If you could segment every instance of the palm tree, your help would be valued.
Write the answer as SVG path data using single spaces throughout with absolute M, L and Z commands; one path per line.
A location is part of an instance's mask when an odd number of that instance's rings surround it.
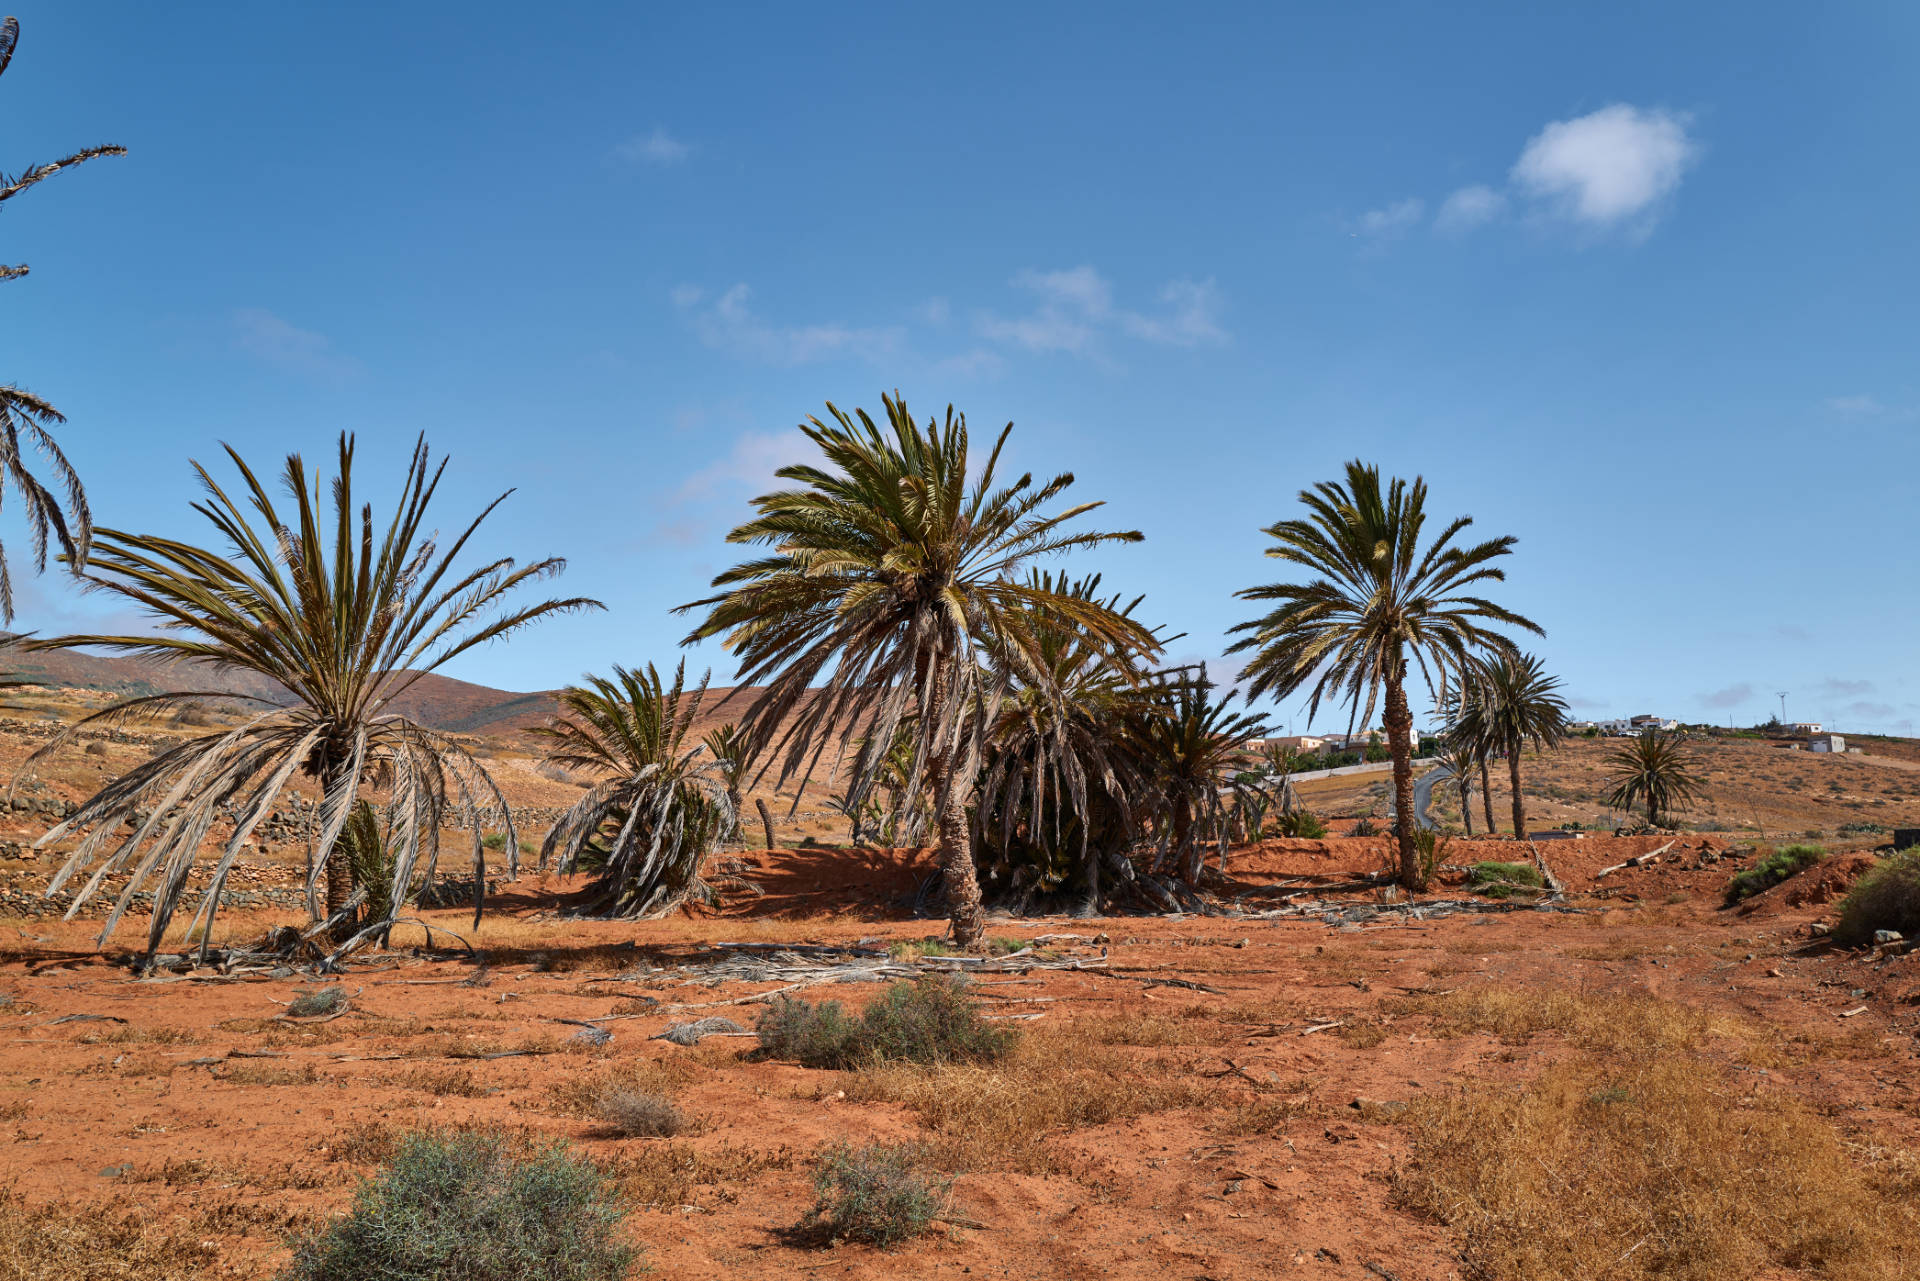
M 194 505 L 229 545 L 227 555 L 171 538 L 99 529 L 85 581 L 154 620 L 153 635 L 73 635 L 30 643 L 34 649 L 91 647 L 260 675 L 285 692 L 285 705 L 270 703 L 237 726 L 186 740 L 109 782 L 36 844 L 37 849 L 87 831 L 48 888 L 51 894 L 107 854 L 74 899 L 69 917 L 114 873 L 130 873 L 100 936 L 104 943 L 139 890 L 157 875 L 148 945 L 156 949 L 180 898 L 200 845 L 218 820 L 233 822 L 194 919 L 209 926 L 233 860 L 297 773 L 314 780 L 322 791 L 308 875 L 309 906 L 318 918 L 318 882 L 326 875 L 326 919 L 341 929 L 357 903 L 350 846 L 340 840 L 358 797 L 377 785 L 386 789 L 393 875 L 388 902 L 403 903 L 416 868 L 433 875 L 442 826 L 462 824 L 471 830 L 476 917 L 484 887 L 483 825 L 494 811 L 505 829 L 510 874 L 517 873 L 517 836 L 504 798 L 481 763 L 457 741 L 387 709 L 414 682 L 467 651 L 556 613 L 600 606 L 581 596 L 508 606 L 515 589 L 560 573 L 565 562 L 553 557 L 522 566 L 507 557 L 456 570 L 466 545 L 505 493 L 446 544 L 422 526 L 446 464 L 432 465 L 424 437 L 415 442 L 399 502 L 384 530 L 376 530 L 371 504 L 356 511 L 352 489 L 353 437 L 341 435 L 330 520 L 322 512 L 322 483 L 295 453 L 286 462 L 281 484 L 295 506 L 285 519 L 268 488 L 230 447 L 245 490 L 230 496 L 199 463 L 192 464 L 207 497 Z M 79 726 L 193 702 L 210 694 L 190 691 L 128 698 L 81 721 Z M 387 924 L 372 920 L 341 944 L 342 950 Z M 64 735 L 36 753 L 28 765 L 66 741 Z
M 898 395 L 885 398 L 885 426 L 827 405 L 832 425 L 813 417 L 800 428 L 821 452 L 824 465 L 796 464 L 777 473 L 793 487 L 756 498 L 757 516 L 733 530 L 728 541 L 772 549 L 715 577 L 718 594 L 679 608 L 708 610 L 686 643 L 717 636 L 740 657 L 740 683 L 767 685 L 744 719 L 780 759 L 781 777 L 809 776 L 820 755 L 857 728 L 866 734 L 848 781 L 849 800 L 862 803 L 903 720 L 914 714 L 913 790 L 930 789 L 936 814 L 937 846 L 957 944 L 972 947 L 984 931 L 968 816 L 979 771 L 980 730 L 1009 679 L 1046 692 L 1050 686 L 1029 611 L 1045 602 L 1115 655 L 1148 652 L 1155 642 L 1145 628 L 1098 602 L 1039 598 L 1015 573 L 1036 557 L 1142 538 L 1138 532 L 1068 531 L 1067 526 L 1099 503 L 1046 510 L 1073 482 L 1069 473 L 1037 485 L 1029 474 L 997 486 L 998 463 L 1012 424 L 1003 430 L 970 487 L 967 424 L 951 410 L 921 430 Z
M 1029 617 L 1047 683 L 1039 689 L 1016 682 L 987 731 L 986 765 L 978 806 L 980 844 L 995 856 L 994 870 L 1023 889 L 1053 890 L 1076 878 L 1086 910 L 1098 911 L 1101 861 L 1115 856 L 1133 833 L 1132 808 L 1146 781 L 1128 739 L 1128 727 L 1159 710 L 1136 659 L 1156 655 L 1160 646 L 1136 656 L 1115 656 L 1065 615 L 1042 603 Z M 1142 598 L 1123 605 L 1119 594 L 1101 599 L 1099 574 L 1075 579 L 1036 569 L 1027 581 L 1045 602 L 1050 595 L 1069 599 L 1076 608 L 1090 601 L 1129 617 Z
M 1218 836 L 1226 816 L 1221 789 L 1238 790 L 1237 776 L 1256 760 L 1248 743 L 1268 735 L 1271 729 L 1259 714 L 1233 711 L 1234 694 L 1216 698 L 1203 666 L 1195 673 L 1183 668 L 1165 674 L 1154 684 L 1160 707 L 1137 723 L 1135 748 L 1155 786 L 1158 811 L 1164 822 L 1161 864 L 1175 866 L 1187 886 L 1198 885 L 1206 848 L 1194 831 L 1199 819 L 1205 836 Z
M 730 828 L 723 839 L 738 839 L 740 835 L 743 796 L 757 753 L 757 746 L 750 735 L 742 731 L 736 723 L 729 722 L 709 732 L 703 740 L 703 744 L 719 771 L 725 787 L 731 821 Z
M 1525 745 L 1551 749 L 1563 741 L 1567 730 L 1567 703 L 1556 693 L 1561 681 L 1546 674 L 1541 660 L 1533 654 L 1493 654 L 1472 678 L 1473 695 L 1466 700 L 1451 732 L 1473 745 L 1483 762 L 1494 753 L 1503 753 L 1508 761 L 1514 839 L 1526 841 L 1527 833 L 1520 760 Z
M 91 518 L 83 487 L 48 428 L 64 423 L 66 418 L 47 401 L 15 384 L 0 384 L 0 487 L 10 482 L 25 506 L 37 572 L 45 569 L 50 539 L 76 573 L 84 568 L 91 541 Z M 125 155 L 125 148 L 109 144 L 85 149 L 48 164 L 32 165 L 16 175 L 0 173 L 0 205 L 54 174 L 100 156 Z M 21 436 L 45 458 L 64 497 L 37 479 L 28 468 Z M 15 615 L 12 586 L 4 551 L 0 549 L 0 622 L 10 623 Z M 17 44 L 19 29 L 15 17 L 0 20 L 0 73 L 4 73 Z M 0 265 L 0 283 L 28 275 L 28 265 Z
M 1684 736 L 1651 728 L 1628 744 L 1622 745 L 1610 753 L 1605 763 L 1612 768 L 1605 781 L 1613 785 L 1607 804 L 1627 811 L 1636 799 L 1643 799 L 1648 806 L 1650 826 L 1659 827 L 1659 813 L 1698 797 L 1702 782 L 1691 772 L 1695 762 Z
M 1478 752 L 1468 741 L 1449 732 L 1443 737 L 1440 755 L 1442 765 L 1446 769 L 1458 788 L 1466 837 L 1471 838 L 1473 834 L 1470 795 L 1473 773 L 1482 761 Z
M 1346 483 L 1323 482 L 1299 495 L 1311 514 L 1305 519 L 1279 522 L 1265 531 L 1276 543 L 1267 553 L 1319 576 L 1305 583 L 1280 583 L 1241 591 L 1243 599 L 1281 602 L 1273 611 L 1233 629 L 1248 634 L 1229 651 L 1256 651 L 1244 674 L 1252 698 L 1268 692 L 1280 699 L 1311 683 L 1310 718 L 1324 700 L 1341 699 L 1350 705 L 1350 720 L 1369 723 L 1382 693 L 1396 792 L 1396 823 L 1403 883 L 1415 889 L 1422 877 L 1413 832 L 1411 711 L 1404 686 L 1410 661 L 1418 663 L 1430 691 L 1464 671 L 1475 651 L 1507 649 L 1512 643 L 1485 625 L 1494 623 L 1542 632 L 1531 620 L 1466 590 L 1478 583 L 1505 580 L 1494 560 L 1509 553 L 1516 539 L 1502 536 L 1467 547 L 1453 545 L 1455 537 L 1472 523 L 1470 516 L 1456 518 L 1423 548 L 1426 485 L 1394 478 L 1383 492 L 1379 469 L 1356 460 L 1346 465 Z
M 651 664 L 641 671 L 615 667 L 613 679 L 589 676 L 585 686 L 570 686 L 557 695 L 565 715 L 535 732 L 552 741 L 545 760 L 566 769 L 601 778 L 549 831 L 540 854 L 542 868 L 557 859 L 557 870 L 564 875 L 587 863 L 598 868 L 598 895 L 586 911 L 644 918 L 665 915 L 690 897 L 710 897 L 700 873 L 705 861 L 735 827 L 737 804 L 730 793 L 728 771 L 706 744 L 688 742 L 706 693 L 706 681 L 688 693 L 683 659 L 669 688 Z

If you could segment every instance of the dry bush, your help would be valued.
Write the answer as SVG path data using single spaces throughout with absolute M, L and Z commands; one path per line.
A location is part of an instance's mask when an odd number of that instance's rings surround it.
M 917 1145 L 889 1145 L 876 1143 L 857 1148 L 841 1143 L 822 1152 L 815 1180 L 816 1203 L 803 1221 L 803 1227 L 817 1227 L 833 1239 L 845 1239 L 888 1248 L 923 1234 L 941 1215 L 948 1212 L 952 1180 L 927 1169 L 925 1152 Z
M 191 1029 L 164 1027 L 139 1027 L 131 1025 L 122 1025 L 103 1031 L 85 1033 L 77 1039 L 77 1044 L 140 1044 L 183 1045 L 200 1044 L 201 1038 Z
M 219 1252 L 199 1239 L 199 1235 L 160 1227 L 138 1213 L 123 1213 L 101 1206 L 60 1203 L 30 1206 L 16 1192 L 0 1192 L 0 1281 L 199 1281 L 209 1277 L 241 1275 L 220 1266 Z
M 1460 1234 L 1467 1276 L 1488 1281 L 1632 1281 L 1635 1277 L 1708 1281 L 1793 1270 L 1862 1279 L 1908 1277 L 1901 1254 L 1920 1227 L 1920 1181 L 1912 1164 L 1882 1160 L 1861 1169 L 1849 1160 L 1835 1131 L 1789 1099 L 1742 1096 L 1714 1065 L 1696 1056 L 1651 1051 L 1634 1055 L 1585 1055 L 1550 1068 L 1521 1090 L 1477 1084 L 1440 1098 L 1416 1100 L 1401 1115 L 1413 1133 L 1411 1153 L 1395 1172 L 1394 1189 L 1402 1204 L 1431 1215 Z
M 670 1099 L 695 1078 L 696 1071 L 683 1057 L 655 1060 L 630 1060 L 610 1069 L 589 1075 L 566 1079 L 549 1087 L 549 1104 L 544 1110 L 555 1115 L 584 1118 L 596 1118 L 600 1101 L 609 1094 L 622 1092 L 648 1094 Z
M 1077 1024 L 1060 1031 L 1027 1035 L 1008 1059 L 999 1065 L 929 1067 L 899 1064 L 873 1066 L 843 1074 L 837 1083 L 849 1100 L 899 1103 L 914 1110 L 932 1136 L 927 1147 L 933 1161 L 955 1172 L 993 1170 L 1043 1174 L 1065 1168 L 1052 1140 L 1063 1132 L 1159 1111 L 1217 1105 L 1221 1100 L 1212 1083 L 1193 1074 L 1185 1065 L 1135 1059 L 1108 1047 L 1080 1031 Z
M 700 1149 L 680 1142 L 643 1145 L 610 1159 L 604 1167 L 616 1179 L 623 1193 L 638 1207 L 672 1209 L 695 1203 L 699 1188 L 711 1189 L 719 1201 L 732 1202 L 739 1200 L 736 1185 L 747 1182 L 765 1172 L 791 1170 L 799 1163 L 800 1157 L 788 1146 L 767 1150 L 728 1145 Z
M 623 1137 L 663 1138 L 676 1136 L 691 1128 L 692 1122 L 673 1101 L 657 1094 L 630 1090 L 612 1090 L 602 1095 L 595 1103 L 595 1116 L 612 1131 Z
M 1910 938 L 1920 935 L 1920 848 L 1910 848 L 1892 854 L 1862 876 L 1842 902 L 1839 920 L 1834 930 L 1835 940 L 1846 947 L 1871 943 L 1876 930 L 1892 930 Z

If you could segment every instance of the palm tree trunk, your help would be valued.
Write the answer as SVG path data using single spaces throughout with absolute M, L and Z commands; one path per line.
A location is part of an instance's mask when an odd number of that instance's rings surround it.
M 935 800 L 937 840 L 936 855 L 947 893 L 953 942 L 961 948 L 973 948 L 984 936 L 984 916 L 972 848 L 972 831 L 967 815 L 967 798 L 955 773 L 958 735 L 945 732 L 944 711 L 951 675 L 951 658 L 944 661 L 927 710 L 926 729 L 939 737 L 929 765 L 929 779 Z
M 1479 760 L 1483 810 L 1488 836 L 1497 835 L 1498 830 L 1493 807 L 1489 765 L 1487 757 L 1483 753 Z
M 1468 838 L 1473 837 L 1469 782 L 1467 775 L 1462 775 L 1458 781 L 1465 831 Z
M 1527 839 L 1525 807 L 1521 784 L 1521 767 L 1520 762 L 1521 750 L 1518 745 L 1510 745 L 1508 752 L 1508 762 L 1512 795 L 1511 806 L 1515 840 L 1522 841 Z
M 340 915 L 356 888 L 352 848 L 343 831 L 328 853 L 325 866 L 326 883 L 325 912 L 328 919 Z M 323 797 L 330 795 L 341 782 L 349 766 L 343 762 L 332 762 L 323 766 L 319 773 Z M 351 932 L 350 923 L 344 922 L 335 930 L 342 937 Z M 319 812 L 316 808 L 315 819 L 317 824 Z
M 1393 770 L 1396 802 L 1396 832 L 1400 857 L 1400 881 L 1409 890 L 1422 889 L 1419 856 L 1413 839 L 1414 815 L 1411 732 L 1413 720 L 1404 690 L 1404 662 L 1387 679 L 1384 718 Z
M 772 850 L 775 846 L 775 828 L 771 814 L 764 798 L 756 798 L 756 806 L 764 829 L 765 849 Z
M 1203 856 L 1196 843 L 1192 843 L 1195 848 L 1189 849 L 1192 823 L 1190 799 L 1183 792 L 1174 798 L 1171 821 L 1173 849 L 1179 861 L 1180 872 L 1183 882 L 1191 888 L 1198 885 Z

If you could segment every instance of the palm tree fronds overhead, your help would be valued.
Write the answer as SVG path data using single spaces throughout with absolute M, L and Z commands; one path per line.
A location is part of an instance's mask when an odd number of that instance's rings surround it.
M 194 506 L 228 544 L 225 554 L 175 539 L 100 529 L 85 581 L 154 621 L 156 635 L 73 635 L 31 642 L 29 648 L 100 648 L 162 661 L 198 661 L 259 674 L 287 691 L 292 705 L 267 707 L 229 729 L 189 739 L 110 781 L 36 845 L 42 848 L 83 833 L 48 892 L 89 871 L 69 916 L 116 874 L 127 878 L 101 936 L 105 940 L 142 887 L 155 889 L 148 948 L 157 947 L 205 839 L 219 821 L 233 823 L 195 915 L 196 924 L 211 922 L 226 875 L 243 845 L 298 773 L 315 780 L 323 792 L 308 873 L 309 904 L 326 876 L 326 917 L 344 919 L 355 907 L 353 870 L 340 836 L 356 800 L 379 786 L 393 839 L 391 903 L 404 902 L 412 877 L 433 874 L 442 825 L 469 827 L 477 914 L 484 882 L 482 827 L 495 814 L 508 833 L 509 871 L 517 871 L 517 841 L 505 799 L 480 761 L 457 741 L 386 709 L 398 692 L 455 657 L 550 615 L 600 607 L 582 596 L 509 604 L 518 589 L 559 573 L 565 563 L 552 557 L 525 565 L 503 558 L 460 569 L 467 544 L 504 494 L 447 543 L 423 527 L 446 462 L 432 463 L 424 438 L 416 442 L 393 516 L 382 529 L 353 495 L 354 439 L 341 435 L 336 474 L 325 484 L 291 454 L 280 480 L 292 508 L 285 512 L 237 451 L 227 451 L 242 481 L 233 495 L 195 463 L 206 497 Z M 72 728 L 207 697 L 190 691 L 125 700 Z

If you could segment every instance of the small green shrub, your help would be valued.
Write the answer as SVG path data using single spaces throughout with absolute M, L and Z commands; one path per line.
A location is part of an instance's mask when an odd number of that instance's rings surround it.
M 619 1281 L 628 1276 L 639 1252 L 617 1236 L 625 1208 L 605 1175 L 591 1163 L 572 1155 L 563 1143 L 529 1149 L 484 1132 L 422 1133 L 406 1135 L 385 1171 L 360 1185 L 348 1216 L 294 1241 L 294 1256 L 279 1281 L 518 1281 L 537 1276 L 543 1281 Z
M 310 1018 L 336 1013 L 347 1005 L 349 999 L 340 985 L 328 985 L 315 990 L 300 993 L 291 1000 L 286 1008 L 287 1015 L 296 1018 Z
M 1493 898 L 1504 898 L 1519 892 L 1544 889 L 1544 882 L 1539 870 L 1530 864 L 1514 862 L 1483 861 L 1471 865 L 1468 870 L 1468 883 L 1476 888 L 1477 892 Z
M 1282 813 L 1275 823 L 1281 836 L 1291 838 L 1318 839 L 1326 836 L 1328 830 L 1324 822 L 1308 810 L 1301 808 Z
M 1883 834 L 1888 830 L 1885 825 L 1873 822 L 1858 821 L 1842 824 L 1838 830 L 1839 834 L 1843 836 L 1852 835 L 1878 835 Z
M 1751 868 L 1735 875 L 1728 884 L 1726 900 L 1729 904 L 1736 903 L 1771 888 L 1823 860 L 1827 853 L 1817 845 L 1794 844 L 1765 855 Z
M 946 1209 L 952 1181 L 927 1171 L 922 1150 L 917 1146 L 875 1144 L 855 1148 L 841 1143 L 823 1152 L 815 1180 L 816 1203 L 802 1225 L 822 1227 L 832 1236 L 888 1248 L 924 1233 Z
M 938 975 L 888 986 L 857 1019 L 850 1018 L 837 1001 L 814 1004 L 788 998 L 777 999 L 762 1015 L 755 1029 L 762 1049 L 774 1057 L 794 1060 L 810 1067 L 840 1069 L 880 1062 L 908 1062 L 929 1065 L 994 1062 L 1011 1051 L 1018 1034 L 985 1022 L 958 976 Z
M 1372 837 L 1379 834 L 1379 829 L 1371 816 L 1363 816 L 1354 825 L 1348 834 L 1353 837 Z
M 1893 930 L 1910 939 L 1920 936 L 1920 845 L 1889 855 L 1861 877 L 1843 901 L 1833 937 L 1844 946 L 1858 946 L 1870 943 L 1876 930 Z

